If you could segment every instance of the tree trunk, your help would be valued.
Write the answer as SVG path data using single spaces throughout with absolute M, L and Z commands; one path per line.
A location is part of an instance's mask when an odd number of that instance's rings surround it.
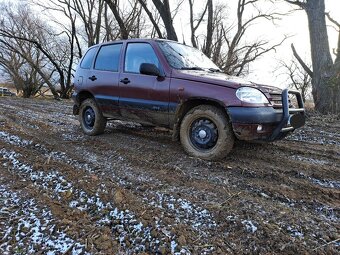
M 129 35 L 129 33 L 127 29 L 123 19 L 120 15 L 118 6 L 118 2 L 115 0 L 105 0 L 106 4 L 108 5 L 112 12 L 118 24 L 120 31 L 121 36 L 120 34 L 121 39 L 128 39 Z
M 139 2 L 142 6 L 144 10 L 148 16 L 150 20 L 153 25 L 156 32 L 159 38 L 163 38 L 163 36 L 159 26 L 157 23 L 157 22 L 153 16 L 153 15 L 149 9 L 146 4 L 146 1 L 144 0 L 138 0 Z
M 312 85 L 313 89 L 312 92 L 316 110 L 325 114 L 339 112 L 339 96 L 337 92 L 339 84 L 339 77 L 337 77 L 338 71 L 333 64 L 329 46 L 325 16 L 325 4 L 324 0 L 308 0 L 304 8 L 307 14 L 310 34 L 311 51 L 313 68 Z
M 173 23 L 172 17 L 171 16 L 171 12 L 169 4 L 169 0 L 164 0 L 163 2 L 160 0 L 152 0 L 162 19 L 167 33 L 167 39 L 171 40 L 178 41 L 177 35 L 174 28 Z
M 212 0 L 208 0 L 208 4 L 207 2 L 208 8 L 208 16 L 207 29 L 207 33 L 206 42 L 204 47 L 204 51 L 203 52 L 209 57 L 211 57 L 211 51 L 213 32 L 213 4 Z

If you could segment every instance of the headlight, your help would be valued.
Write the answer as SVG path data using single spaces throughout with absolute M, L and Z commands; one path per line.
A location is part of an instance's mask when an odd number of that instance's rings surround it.
M 236 91 L 236 95 L 241 101 L 249 103 L 255 103 L 259 104 L 264 103 L 269 103 L 268 99 L 266 97 L 262 92 L 257 89 L 249 87 L 241 87 Z

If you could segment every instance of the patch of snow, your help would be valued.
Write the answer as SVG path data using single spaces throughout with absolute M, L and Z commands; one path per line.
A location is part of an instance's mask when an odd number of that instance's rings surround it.
M 322 165 L 331 164 L 326 160 L 322 160 L 310 158 L 305 157 L 298 155 L 293 155 L 291 158 L 295 160 L 303 161 L 306 162 L 311 163 L 315 165 Z
M 321 205 L 316 208 L 316 211 L 321 214 L 327 219 L 328 219 L 332 221 L 338 221 L 339 219 L 336 214 L 335 209 L 329 206 L 325 205 Z
M 189 224 L 195 230 L 204 232 L 205 235 L 207 233 L 203 230 L 215 228 L 217 225 L 215 221 L 209 211 L 194 204 L 187 200 L 180 198 L 177 199 L 171 195 L 165 194 L 159 192 L 155 192 L 154 196 L 150 200 L 149 198 L 145 198 L 148 202 L 151 205 L 161 209 L 166 209 L 171 214 L 176 216 L 176 223 L 182 223 Z
M 257 231 L 257 228 L 253 222 L 249 220 L 244 220 L 240 222 L 246 227 L 247 232 L 254 233 Z
M 265 198 L 270 198 L 270 196 L 263 192 L 261 192 L 260 195 Z
M 298 177 L 307 179 L 309 180 L 313 183 L 326 188 L 331 188 L 340 189 L 340 181 L 330 180 L 324 180 L 326 179 L 321 180 L 313 177 L 308 176 L 303 173 L 299 173 L 298 176 Z
M 61 230 L 49 231 L 55 220 L 51 212 L 45 208 L 42 209 L 37 206 L 34 199 L 30 199 L 22 198 L 18 192 L 10 191 L 8 187 L 0 184 L 0 195 L 1 201 L 0 222 L 2 226 L 0 230 L 0 236 L 2 236 L 0 248 L 0 253 L 6 255 L 15 250 L 22 251 L 21 254 L 35 254 L 41 250 L 47 254 L 61 254 L 65 252 L 69 249 L 71 253 L 75 255 L 82 254 L 88 254 L 85 250 L 85 246 L 74 240 L 68 236 Z M 1 229 L 5 229 L 7 230 L 3 233 Z M 5 218 L 9 220 L 1 220 Z
M 82 135 L 77 135 L 70 133 L 62 133 L 62 135 L 61 136 L 64 141 L 80 141 L 84 140 L 84 136 Z
M 303 233 L 297 230 L 297 229 L 290 226 L 289 227 L 288 225 L 287 230 L 290 234 L 292 237 L 298 238 L 302 238 L 304 237 Z
M 9 134 L 9 133 L 2 131 L 0 131 L 0 139 L 1 139 L 6 142 L 12 145 L 17 145 L 23 147 L 25 147 L 32 144 L 33 142 L 29 140 L 22 139 L 18 136 Z
M 340 137 L 339 133 L 326 132 L 318 129 L 315 129 L 311 127 L 306 126 L 302 129 L 298 129 L 296 130 L 286 138 L 285 137 L 286 140 L 299 141 L 307 141 L 312 143 L 321 144 L 330 144 L 340 146 L 340 144 L 339 140 L 335 140 L 334 138 L 340 138 Z

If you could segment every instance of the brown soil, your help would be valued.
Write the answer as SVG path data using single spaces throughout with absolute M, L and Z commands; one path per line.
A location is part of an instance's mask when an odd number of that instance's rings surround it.
M 268 144 L 249 144 L 238 142 L 229 156 L 220 162 L 210 162 L 187 156 L 178 142 L 172 141 L 170 132 L 155 128 L 145 128 L 133 123 L 109 122 L 104 135 L 89 137 L 81 132 L 77 118 L 72 115 L 72 102 L 67 100 L 60 102 L 55 101 L 12 98 L 0 98 L 0 254 L 44 254 L 49 251 L 53 254 L 170 254 L 336 254 L 340 252 L 340 118 L 335 116 L 308 116 L 307 125 L 282 141 Z

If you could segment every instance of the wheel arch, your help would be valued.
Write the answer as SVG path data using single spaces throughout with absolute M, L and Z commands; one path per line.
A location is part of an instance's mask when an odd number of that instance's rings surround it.
M 81 91 L 76 94 L 73 95 L 76 97 L 73 97 L 75 103 L 73 107 L 73 114 L 75 115 L 79 115 L 79 113 L 80 107 L 83 101 L 89 98 L 93 98 L 94 100 L 94 97 L 92 93 L 88 91 L 84 90 L 82 91 Z
M 94 95 L 90 92 L 86 90 L 82 90 L 84 91 L 80 91 L 77 96 L 77 101 L 79 104 L 80 106 L 81 104 L 84 100 L 85 100 L 89 98 L 93 98 L 94 100 Z
M 222 102 L 221 101 L 209 98 L 200 97 L 198 98 L 191 98 L 183 102 L 177 107 L 175 115 L 175 122 L 173 126 L 173 140 L 179 140 L 179 136 L 180 126 L 182 121 L 184 117 L 191 109 L 200 105 L 211 105 L 223 110 L 225 113 L 229 121 L 229 117 L 226 109 L 226 105 Z

